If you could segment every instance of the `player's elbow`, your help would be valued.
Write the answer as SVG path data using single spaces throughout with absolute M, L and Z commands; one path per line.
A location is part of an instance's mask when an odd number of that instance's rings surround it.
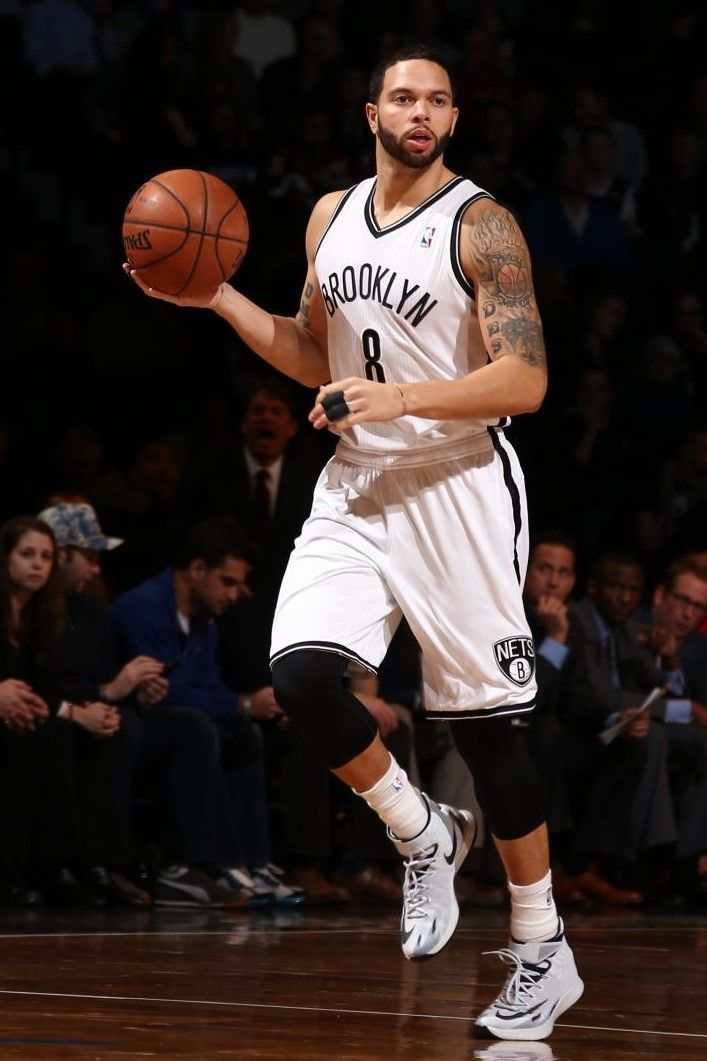
M 524 384 L 517 395 L 519 407 L 516 409 L 516 413 L 533 413 L 539 410 L 544 400 L 547 390 L 547 374 L 543 371 L 535 371 L 526 377 Z

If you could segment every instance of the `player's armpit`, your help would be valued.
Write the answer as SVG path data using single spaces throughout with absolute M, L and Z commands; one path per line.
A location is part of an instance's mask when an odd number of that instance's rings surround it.
M 461 248 L 462 262 L 476 290 L 479 323 L 486 347 L 492 360 L 510 355 L 518 358 L 528 365 L 545 371 L 546 361 L 542 326 L 533 288 L 531 262 L 526 242 L 515 219 L 509 211 L 497 204 L 485 200 L 470 211 L 465 223 Z

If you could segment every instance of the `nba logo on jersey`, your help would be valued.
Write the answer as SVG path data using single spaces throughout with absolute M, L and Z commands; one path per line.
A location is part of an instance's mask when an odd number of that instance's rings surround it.
M 516 685 L 520 687 L 527 685 L 533 675 L 535 667 L 535 653 L 532 639 L 525 636 L 512 636 L 496 642 L 493 647 L 495 659 L 502 672 Z
M 432 226 L 426 227 L 422 236 L 420 245 L 424 248 L 429 248 L 431 245 L 436 229 L 436 228 Z

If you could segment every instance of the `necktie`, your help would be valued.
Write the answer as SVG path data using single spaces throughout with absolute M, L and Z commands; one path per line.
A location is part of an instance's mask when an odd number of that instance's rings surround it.
M 260 468 L 255 475 L 252 501 L 253 509 L 253 525 L 259 531 L 264 532 L 269 529 L 272 516 L 271 508 L 270 473 L 267 469 Z

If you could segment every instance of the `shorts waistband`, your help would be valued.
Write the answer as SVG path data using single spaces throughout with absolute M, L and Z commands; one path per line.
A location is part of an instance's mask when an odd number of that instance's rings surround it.
M 378 452 L 364 450 L 348 445 L 343 439 L 339 441 L 336 450 L 336 457 L 347 463 L 368 468 L 415 467 L 425 466 L 467 458 L 478 458 L 474 462 L 480 466 L 490 463 L 495 453 L 489 432 L 485 429 L 472 435 L 406 451 Z

